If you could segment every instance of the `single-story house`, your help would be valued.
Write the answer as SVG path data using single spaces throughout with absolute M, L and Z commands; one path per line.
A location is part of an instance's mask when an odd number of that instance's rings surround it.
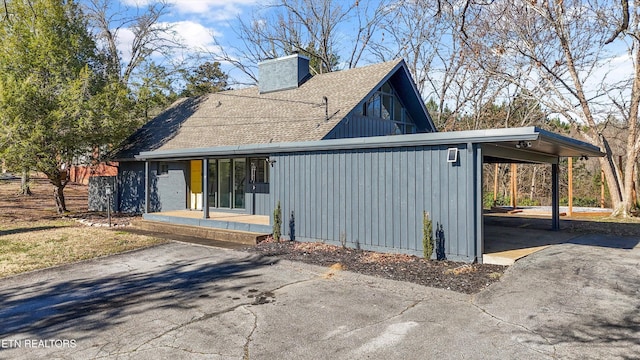
M 438 133 L 404 61 L 398 60 L 347 70 L 310 76 L 308 59 L 298 54 L 259 63 L 259 86 L 180 100 L 131 136 L 114 158 L 119 164 L 114 206 L 115 211 L 143 213 L 146 220 L 197 226 L 271 233 L 274 209 L 280 203 L 283 219 L 282 234 L 300 241 L 321 241 L 372 250 L 422 255 L 423 219 L 426 211 L 439 231 L 441 251 L 448 259 L 482 262 L 483 245 L 482 194 L 482 163 L 500 162 L 549 163 L 553 170 L 552 186 L 554 207 L 552 227 L 559 228 L 558 163 L 561 156 L 601 156 L 598 147 L 533 127 Z

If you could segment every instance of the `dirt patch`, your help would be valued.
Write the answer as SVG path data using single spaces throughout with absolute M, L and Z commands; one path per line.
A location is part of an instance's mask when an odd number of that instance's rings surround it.
M 132 234 L 112 228 L 82 225 L 79 220 L 94 224 L 107 223 L 105 214 L 87 212 L 87 197 L 88 189 L 87 185 L 69 184 L 65 189 L 65 196 L 69 213 L 62 215 L 57 215 L 53 193 L 53 188 L 45 178 L 35 178 L 31 179 L 31 189 L 34 195 L 28 196 L 19 195 L 20 179 L 0 180 L 0 277 L 38 269 L 155 245 L 166 241 L 150 236 Z M 115 215 L 112 224 L 124 224 L 131 221 L 131 217 Z
M 347 248 L 319 243 L 282 242 L 278 243 L 267 241 L 243 250 L 281 259 L 305 262 L 311 264 L 330 267 L 330 272 L 324 277 L 332 277 L 337 271 L 344 270 L 390 279 L 409 282 L 427 286 L 446 289 L 469 294 L 477 293 L 492 283 L 498 281 L 507 267 L 502 266 L 482 264 L 471 264 L 449 261 L 433 261 L 410 255 L 381 253 Z
M 61 215 L 57 214 L 53 194 L 54 188 L 46 178 L 36 176 L 31 178 L 30 184 L 33 195 L 29 196 L 19 195 L 20 179 L 10 179 L 0 180 L 0 224 L 11 224 L 17 222 L 24 222 L 45 221 L 67 219 L 73 219 L 84 225 L 91 226 L 108 226 L 108 217 L 106 213 L 88 211 L 88 185 L 69 183 L 65 188 L 64 192 L 68 213 Z M 139 217 L 115 213 L 111 217 L 111 225 L 117 227 L 126 226 Z
M 60 219 L 60 215 L 57 214 L 53 192 L 54 188 L 45 177 L 33 177 L 30 182 L 33 195 L 29 196 L 20 195 L 20 180 L 16 179 L 0 180 L 0 224 L 6 224 L 18 221 L 30 222 L 44 220 L 53 220 Z M 70 215 L 82 213 L 86 213 L 88 205 L 88 189 L 86 185 L 76 184 L 71 183 L 66 186 L 64 191 L 66 204 Z

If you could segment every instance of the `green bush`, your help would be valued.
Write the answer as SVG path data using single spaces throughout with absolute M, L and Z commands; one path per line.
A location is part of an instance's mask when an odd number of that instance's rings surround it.
M 502 206 L 506 206 L 510 204 L 510 197 L 505 197 L 501 195 L 498 195 L 496 201 L 495 205 L 494 205 L 493 196 L 493 192 L 485 192 L 483 196 L 483 207 L 486 208 L 490 208 L 494 206 Z
M 523 199 L 518 199 L 518 204 L 516 205 L 523 206 L 540 206 L 541 204 L 539 200 L 527 198 L 521 198 Z
M 585 197 L 574 197 L 573 200 L 573 206 L 578 207 L 599 207 L 600 203 L 599 199 L 595 198 Z M 568 206 L 568 197 L 562 197 L 560 200 L 560 205 L 563 206 Z
M 433 228 L 431 218 L 430 220 L 429 215 L 425 210 L 423 213 L 423 257 L 426 259 L 431 259 L 434 249 L 433 232 Z

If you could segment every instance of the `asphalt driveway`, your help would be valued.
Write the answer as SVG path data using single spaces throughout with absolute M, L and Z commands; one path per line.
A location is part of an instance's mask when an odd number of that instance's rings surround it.
M 640 247 L 637 240 L 600 236 L 582 236 L 569 244 L 555 245 L 518 262 L 508 270 L 501 282 L 474 296 L 360 275 L 348 272 L 291 262 L 273 262 L 236 251 L 181 243 L 171 243 L 144 250 L 16 276 L 0 281 L 0 358 L 23 359 L 45 358 L 74 359 L 243 359 L 327 359 L 389 358 L 402 359 L 519 359 L 572 358 L 577 359 L 640 358 Z

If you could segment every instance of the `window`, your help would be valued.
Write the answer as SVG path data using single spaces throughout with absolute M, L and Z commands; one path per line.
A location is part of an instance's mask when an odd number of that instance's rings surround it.
M 397 134 L 412 134 L 418 132 L 415 124 L 409 115 L 406 109 L 401 102 L 392 86 L 386 81 L 364 104 L 361 112 L 364 116 L 377 118 L 390 121 L 392 125 L 392 130 L 388 135 Z
M 159 162 L 157 168 L 157 175 L 168 175 L 169 171 L 169 164 L 166 162 Z

